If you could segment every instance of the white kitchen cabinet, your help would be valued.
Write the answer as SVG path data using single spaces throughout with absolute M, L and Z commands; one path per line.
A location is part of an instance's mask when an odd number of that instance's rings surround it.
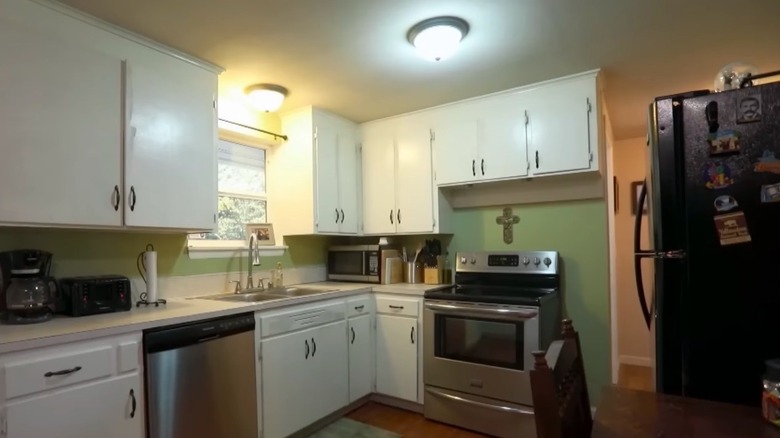
M 282 115 L 282 130 L 289 136 L 289 140 L 271 150 L 268 169 L 269 191 L 269 220 L 278 225 L 277 233 L 284 235 L 323 234 L 358 234 L 360 219 L 359 194 L 360 169 L 358 165 L 357 125 L 334 114 L 312 107 L 307 107 L 296 111 Z
M 490 99 L 488 105 L 480 106 L 478 110 L 480 117 L 478 121 L 478 159 L 475 164 L 476 179 L 490 181 L 523 177 L 527 176 L 529 167 L 527 152 L 526 127 L 526 111 L 528 103 L 525 93 L 507 94 Z
M 432 133 L 430 121 L 426 118 L 411 115 L 403 117 L 383 120 L 362 125 L 361 130 L 363 163 L 363 233 L 368 234 L 386 234 L 443 233 L 448 231 L 448 220 L 451 210 L 447 200 L 433 184 L 431 144 Z
M 409 317 L 378 314 L 376 320 L 376 393 L 416 402 L 418 401 L 418 339 L 420 338 L 417 319 Z
M 353 402 L 371 393 L 372 391 L 372 356 L 373 352 L 372 331 L 372 323 L 370 314 L 365 314 L 357 317 L 350 318 L 348 322 L 349 330 L 348 334 L 349 344 L 349 403 Z
M 478 144 L 478 136 L 477 117 L 471 105 L 461 107 L 453 107 L 442 110 L 435 111 L 434 140 L 435 174 L 436 183 L 441 186 L 473 182 L 477 180 Z
M 9 402 L 5 405 L 6 425 L 6 437 L 11 438 L 48 437 L 75 438 L 140 438 L 144 437 L 143 411 L 144 401 L 140 390 L 142 384 L 139 372 L 62 390 Z
M 535 175 L 567 173 L 597 169 L 596 158 L 598 137 L 597 133 L 598 127 L 596 106 L 597 93 L 596 76 L 592 75 L 554 83 L 532 90 L 528 94 L 529 103 L 528 114 L 528 149 L 531 162 L 531 173 Z
M 208 230 L 215 227 L 217 204 L 216 167 L 216 76 L 175 58 L 170 57 L 164 61 L 157 60 L 153 67 L 140 62 L 128 62 L 126 66 L 126 102 L 127 124 L 125 144 L 125 222 L 129 227 L 182 228 L 192 230 Z
M 56 32 L 35 28 L 14 9 L 0 2 L 0 55 L 3 65 L 0 69 L 0 147 L 3 165 L 0 175 L 0 222 L 11 224 L 47 224 L 105 226 L 122 226 L 122 212 L 117 206 L 122 188 L 120 147 L 121 129 L 121 59 L 86 48 Z

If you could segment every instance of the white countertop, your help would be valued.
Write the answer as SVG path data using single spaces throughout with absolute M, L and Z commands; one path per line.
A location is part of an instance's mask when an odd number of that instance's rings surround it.
M 4 353 L 120 334 L 246 312 L 271 309 L 371 292 L 423 296 L 425 291 L 442 286 L 419 284 L 402 284 L 382 285 L 354 283 L 324 282 L 306 284 L 306 288 L 323 288 L 323 293 L 319 294 L 253 303 L 230 302 L 188 298 L 169 299 L 166 305 L 158 307 L 133 307 L 130 311 L 80 317 L 57 316 L 51 321 L 43 323 L 26 325 L 0 325 L 0 354 Z

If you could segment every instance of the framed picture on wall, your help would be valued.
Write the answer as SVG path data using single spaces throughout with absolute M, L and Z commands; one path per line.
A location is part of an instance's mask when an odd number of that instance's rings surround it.
M 644 184 L 644 181 L 635 181 L 631 183 L 631 191 L 632 201 L 631 206 L 632 214 L 635 215 L 638 213 L 639 203 L 639 199 L 642 188 Z M 647 197 L 644 204 L 640 207 L 642 208 L 641 214 L 647 214 Z

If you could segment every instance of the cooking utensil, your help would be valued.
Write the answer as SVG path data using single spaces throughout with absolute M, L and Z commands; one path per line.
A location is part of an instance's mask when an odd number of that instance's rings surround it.
M 415 257 L 413 261 L 416 263 L 417 262 L 420 255 L 420 254 L 424 248 L 424 244 L 420 243 L 417 248 L 415 255 Z

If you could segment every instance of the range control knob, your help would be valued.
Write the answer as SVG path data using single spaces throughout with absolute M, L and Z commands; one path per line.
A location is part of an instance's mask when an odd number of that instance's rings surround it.
M 465 257 L 461 257 L 460 259 L 460 263 L 462 264 L 466 264 L 467 262 L 467 258 Z
M 473 257 L 470 259 L 470 263 L 473 265 L 476 264 L 477 260 L 475 257 Z
M 548 267 L 550 266 L 552 262 L 550 258 L 549 257 L 545 257 L 547 258 L 544 258 L 543 263 Z
M 536 257 L 535 257 L 533 261 L 534 265 L 537 265 L 538 266 L 541 262 L 540 258 Z
M 522 260 L 522 264 L 527 266 L 530 262 L 530 259 L 527 257 L 523 257 Z

